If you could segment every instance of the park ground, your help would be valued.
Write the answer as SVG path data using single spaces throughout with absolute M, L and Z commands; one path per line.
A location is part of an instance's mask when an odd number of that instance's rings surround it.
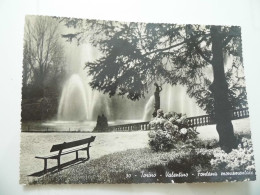
M 70 170 L 77 170 L 77 166 L 87 166 L 87 164 L 98 160 L 108 155 L 113 153 L 117 154 L 119 152 L 127 152 L 124 154 L 128 156 L 127 151 L 137 151 L 139 151 L 134 149 L 143 149 L 139 150 L 150 156 L 150 152 L 148 152 L 148 131 L 135 131 L 131 132 L 120 132 L 98 133 L 21 133 L 21 140 L 20 163 L 20 183 L 25 184 L 31 183 L 36 180 L 41 178 L 33 176 L 28 176 L 43 170 L 43 160 L 34 158 L 37 154 L 38 156 L 42 155 L 49 154 L 50 149 L 53 144 L 58 144 L 64 142 L 74 141 L 80 139 L 92 136 L 96 136 L 96 140 L 91 144 L 92 146 L 90 149 L 90 161 L 84 162 L 79 165 L 73 165 L 67 169 Z M 218 139 L 218 135 L 216 131 L 216 125 L 209 125 L 207 126 L 198 127 L 197 130 L 200 133 L 198 137 L 202 140 L 211 140 Z M 233 121 L 235 133 L 240 134 L 250 134 L 250 128 L 249 119 L 242 119 Z M 67 155 L 61 157 L 61 164 L 69 161 L 75 159 L 75 153 Z M 48 160 L 48 169 L 57 165 L 57 160 Z M 79 155 L 79 157 L 86 157 L 86 152 L 82 151 Z M 62 174 L 63 170 L 58 174 Z

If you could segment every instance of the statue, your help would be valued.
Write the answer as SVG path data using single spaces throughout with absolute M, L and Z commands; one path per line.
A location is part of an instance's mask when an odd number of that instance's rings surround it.
M 160 109 L 160 92 L 162 91 L 162 87 L 157 84 L 158 83 L 154 83 L 154 84 L 156 88 L 154 94 L 155 103 L 154 104 L 154 108 L 153 117 L 156 117 L 157 115 L 157 110 Z

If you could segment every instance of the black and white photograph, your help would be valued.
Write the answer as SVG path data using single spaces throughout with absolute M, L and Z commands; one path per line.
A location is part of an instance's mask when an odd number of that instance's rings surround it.
M 243 38 L 240 26 L 225 25 L 129 22 L 80 18 L 34 15 L 25 16 L 23 44 L 20 152 L 20 184 L 32 185 L 37 184 L 122 184 L 145 183 L 188 183 L 254 181 L 256 177 L 254 154 L 251 136 L 250 119 L 243 60 Z

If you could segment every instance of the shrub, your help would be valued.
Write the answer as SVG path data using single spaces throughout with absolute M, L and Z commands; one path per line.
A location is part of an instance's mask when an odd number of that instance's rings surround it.
M 153 118 L 150 122 L 150 126 L 152 130 L 149 132 L 148 136 L 150 137 L 149 144 L 152 150 L 155 151 L 168 151 L 173 148 L 177 147 L 178 143 L 181 144 L 186 144 L 186 147 L 194 147 L 196 138 L 197 138 L 198 133 L 193 127 L 189 127 L 186 114 L 182 114 L 173 112 L 165 113 L 165 115 L 161 109 L 160 108 L 157 112 L 157 117 Z
M 149 137 L 152 138 L 149 140 L 149 144 L 152 150 L 155 151 L 168 151 L 174 147 L 174 143 L 172 138 L 170 134 L 165 131 L 159 130 L 157 131 L 152 131 L 149 133 Z
M 219 148 L 214 149 L 214 159 L 211 160 L 211 164 L 213 169 L 217 170 L 234 171 L 239 171 L 243 170 L 248 171 L 255 171 L 255 167 L 254 160 L 252 144 L 251 140 L 246 138 L 242 138 L 240 141 L 240 144 L 239 144 L 237 149 L 234 149 L 229 153 L 228 154 Z

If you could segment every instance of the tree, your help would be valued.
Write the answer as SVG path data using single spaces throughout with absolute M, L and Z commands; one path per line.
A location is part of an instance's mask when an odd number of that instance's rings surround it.
M 234 107 L 246 105 L 246 94 L 243 86 L 235 81 L 243 81 L 243 75 L 238 77 L 236 73 L 242 65 L 241 33 L 239 27 L 235 26 L 215 26 L 162 24 L 128 23 L 112 22 L 110 21 L 76 20 L 64 19 L 68 27 L 77 26 L 80 30 L 76 33 L 64 35 L 70 42 L 76 38 L 78 42 L 85 39 L 90 42 L 102 52 L 103 56 L 94 62 L 85 63 L 89 74 L 93 76 L 93 80 L 90 84 L 92 88 L 102 91 L 112 96 L 116 94 L 127 96 L 130 100 L 137 100 L 145 96 L 150 86 L 155 82 L 162 84 L 167 83 L 174 85 L 179 84 L 187 86 L 187 92 L 191 97 L 195 97 L 199 105 L 207 111 L 213 113 L 217 126 L 217 131 L 219 135 L 219 144 L 227 153 L 237 146 L 230 114 L 230 110 Z M 224 56 L 232 56 L 233 62 L 233 66 L 226 72 L 224 65 Z M 208 77 L 209 70 L 212 70 L 212 76 Z M 234 101 L 239 96 L 241 101 Z M 230 104 L 232 100 L 234 104 Z
M 93 130 L 95 133 L 95 131 L 98 132 L 104 132 L 108 131 L 108 123 L 107 118 L 104 114 L 100 115 L 102 116 L 98 115 L 97 120 L 96 126 Z
M 26 19 L 25 33 L 24 38 L 24 47 L 23 70 L 23 87 L 27 87 L 29 84 L 38 90 L 39 95 L 42 96 L 45 87 L 52 82 L 54 78 L 57 79 L 59 75 L 58 74 L 62 72 L 62 66 L 64 62 L 64 56 L 63 47 L 60 42 L 61 35 L 58 28 L 59 26 L 57 21 L 49 17 L 39 16 L 28 16 Z

